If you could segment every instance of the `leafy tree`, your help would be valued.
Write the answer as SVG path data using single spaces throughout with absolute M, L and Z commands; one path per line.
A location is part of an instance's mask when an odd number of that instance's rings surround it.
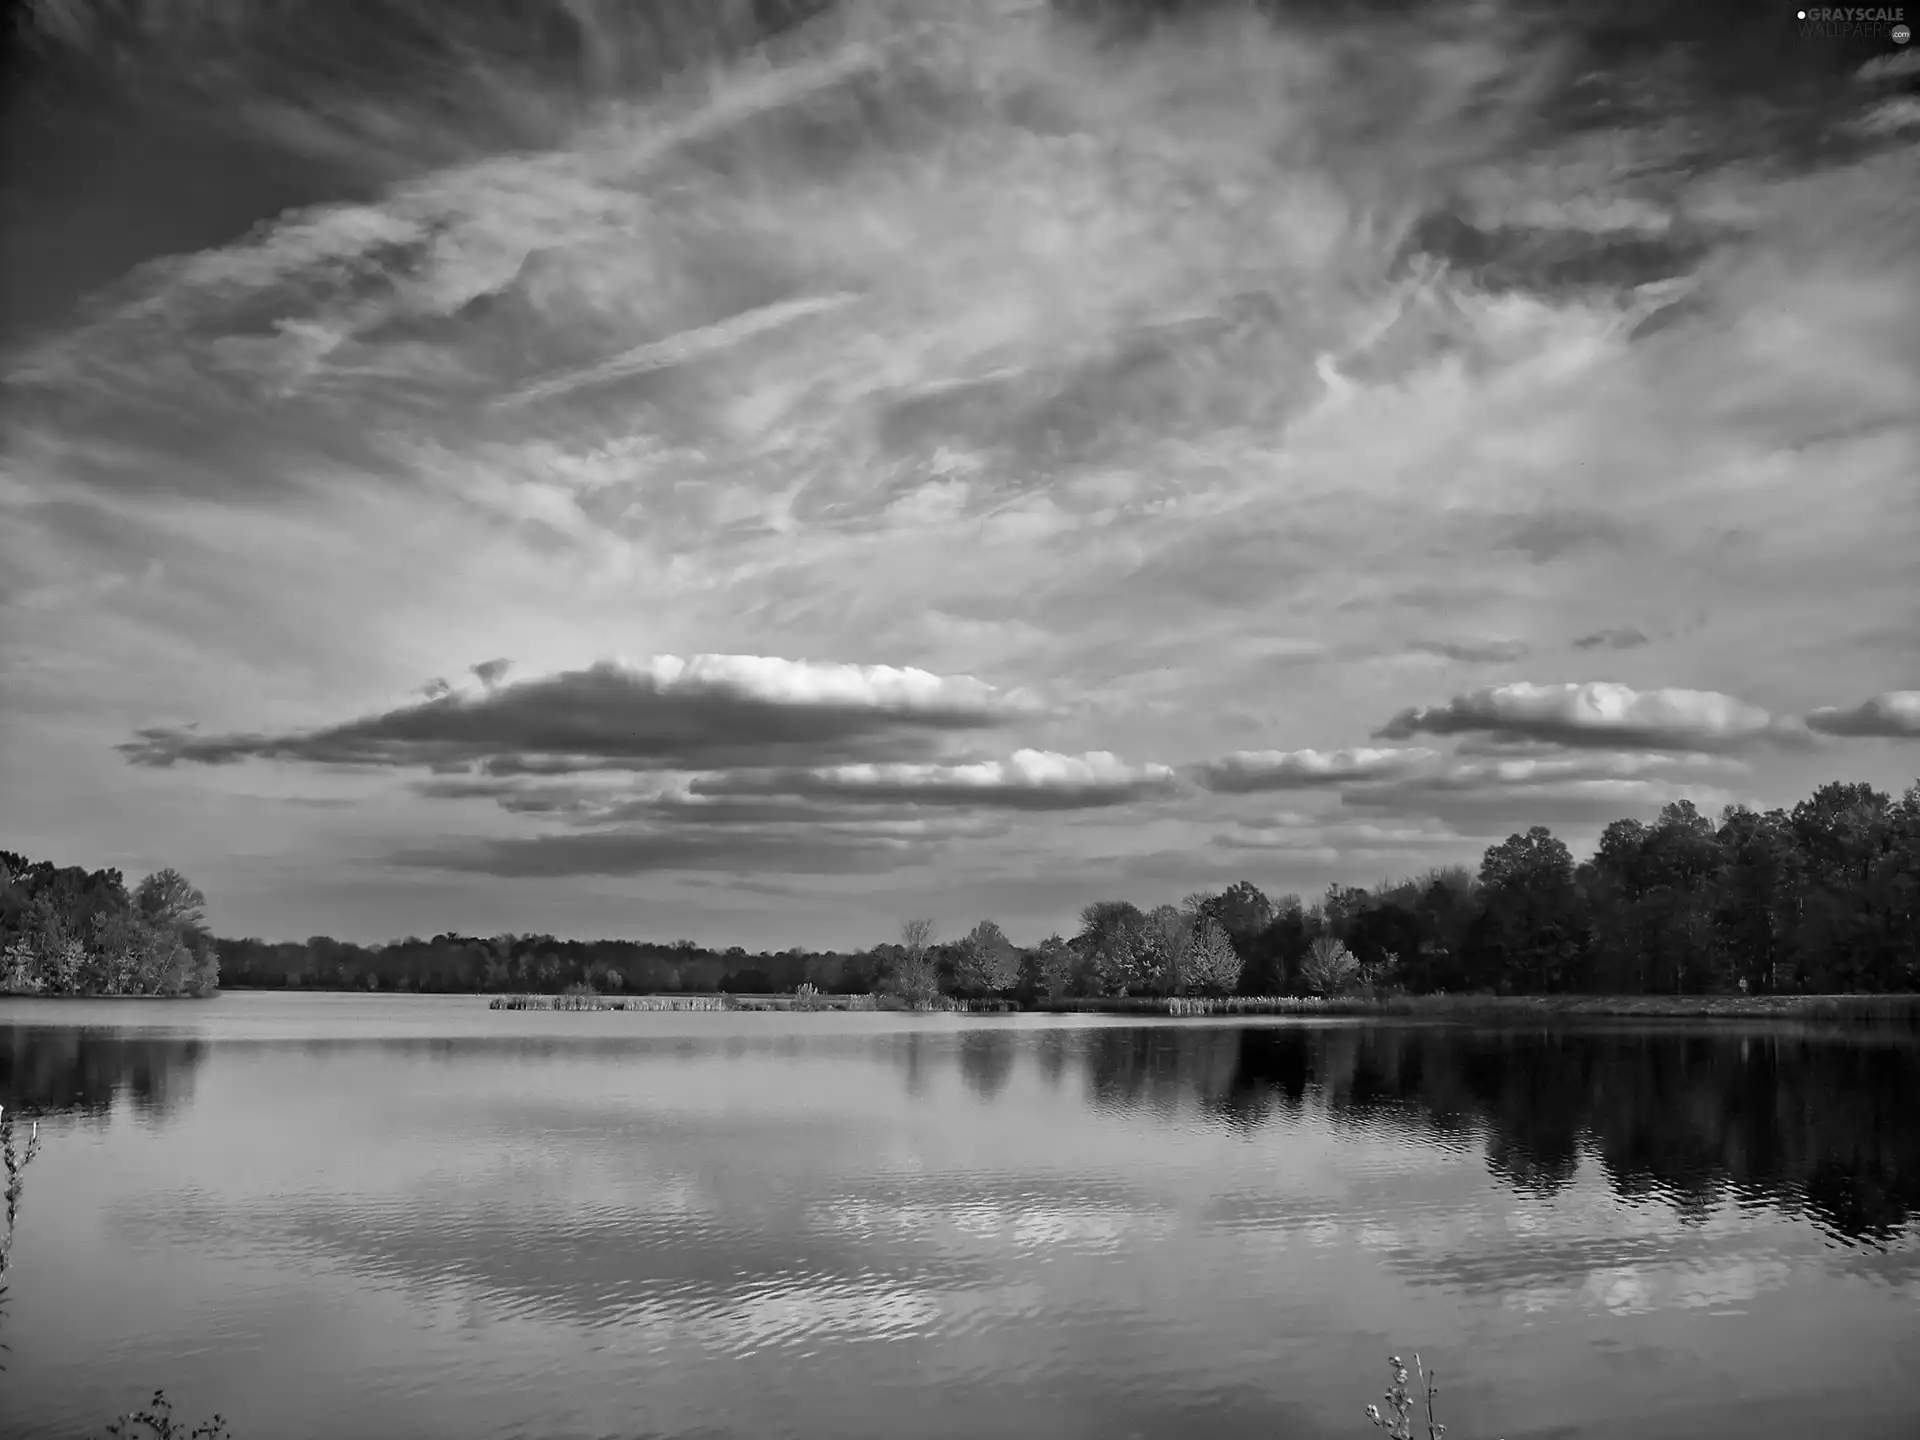
M 1324 923 L 1329 933 L 1345 941 L 1355 920 L 1372 902 L 1372 898 L 1367 891 L 1359 887 L 1336 884 L 1330 884 L 1320 907 Z
M 1585 936 L 1571 854 L 1545 827 L 1534 826 L 1524 835 L 1516 834 L 1485 852 L 1480 874 L 1481 911 L 1469 931 L 1468 943 L 1481 974 L 1490 977 L 1499 990 L 1541 993 L 1565 988 L 1574 974 Z
M 1089 993 L 1122 996 L 1149 990 L 1155 978 L 1154 958 L 1147 943 L 1146 920 L 1139 908 L 1127 901 L 1100 901 L 1087 905 L 1082 912 L 1082 928 L 1075 943 L 1086 962 L 1085 981 Z
M 1731 959 L 1734 980 L 1752 993 L 1772 993 L 1787 981 L 1798 908 L 1800 869 L 1789 818 L 1779 809 L 1759 814 L 1741 807 L 1727 807 L 1717 837 L 1726 863 L 1717 888 L 1715 919 L 1724 951 Z
M 1792 811 L 1791 823 L 1806 871 L 1805 920 L 1811 940 L 1843 988 L 1883 989 L 1895 980 L 1900 967 L 1896 958 L 1908 936 L 1901 933 L 1899 832 L 1889 797 L 1867 784 L 1827 783 Z
M 1347 925 L 1346 942 L 1365 972 L 1376 977 L 1380 982 L 1405 986 L 1419 975 L 1420 945 L 1424 937 L 1421 917 L 1413 908 L 1395 901 L 1368 903 L 1356 911 Z
M 1019 980 L 1019 953 L 995 921 L 982 920 L 960 943 L 954 969 L 955 992 L 973 997 L 998 994 L 1012 989 Z
M 168 868 L 147 876 L 133 893 L 134 908 L 148 923 L 179 931 L 198 930 L 203 924 L 206 901 L 204 895 L 177 871 Z
M 1259 936 L 1275 918 L 1275 904 L 1256 886 L 1247 880 L 1238 880 L 1212 901 L 1207 911 L 1220 925 L 1237 951 L 1245 957 Z
M 937 973 L 931 956 L 923 949 L 900 956 L 881 981 L 880 992 L 902 1000 L 910 1009 L 921 1010 L 930 1009 L 938 1001 L 940 993 Z
M 1232 945 L 1223 928 L 1210 916 L 1203 916 L 1195 923 L 1187 945 L 1184 972 L 1186 987 L 1194 993 L 1205 995 L 1231 995 L 1238 988 L 1244 963 Z
M 1302 978 L 1311 994 L 1328 997 L 1341 994 L 1359 978 L 1359 962 L 1343 944 L 1329 935 L 1317 938 L 1310 944 L 1302 969 Z
M 1310 943 L 1314 936 L 1314 928 L 1297 895 L 1288 895 L 1276 906 L 1269 922 L 1249 944 L 1234 944 L 1244 961 L 1239 990 L 1244 994 L 1269 994 L 1288 993 L 1294 990 Z
M 1068 942 L 1057 934 L 1048 937 L 1037 945 L 1022 952 L 1019 958 L 1018 991 L 1024 1001 L 1044 1001 L 1057 1000 L 1066 994 L 1073 980 L 1077 957 Z
M 1144 926 L 1143 984 L 1154 991 L 1167 994 L 1183 994 L 1183 971 L 1192 928 L 1191 920 L 1177 906 L 1162 904 L 1146 914 Z

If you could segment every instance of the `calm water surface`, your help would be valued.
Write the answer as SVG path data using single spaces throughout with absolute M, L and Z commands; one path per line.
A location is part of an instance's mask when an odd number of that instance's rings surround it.
M 263 1437 L 943 1436 L 1362 1436 L 1388 1350 L 1420 1350 L 1439 1365 L 1453 1436 L 1682 1436 L 1913 1436 L 1912 1369 L 1920 1328 L 1920 1046 L 1774 1030 L 1596 1028 L 1552 1034 L 1333 1023 L 1124 1023 L 1094 1018 L 489 1013 L 481 999 L 230 994 L 205 1004 L 0 1001 L 0 1093 L 42 1115 L 43 1154 L 27 1177 L 0 1380 L 0 1434 L 66 1440 L 164 1386 L 186 1412 L 224 1411 L 241 1440 Z

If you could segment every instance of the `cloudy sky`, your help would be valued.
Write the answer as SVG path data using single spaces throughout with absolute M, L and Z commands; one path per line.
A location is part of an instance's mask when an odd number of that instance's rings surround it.
M 1107 895 L 1151 903 L 1245 876 L 1274 893 L 1416 873 L 1543 822 L 1583 855 L 1606 820 L 1669 802 L 1789 804 L 1832 777 L 1902 789 L 1920 773 L 1920 56 L 1878 27 L 1847 34 L 1760 4 L 1037 4 L 1024 0 L 560 0 L 484 3 L 44 0 L 11 62 L 0 258 L 0 845 L 67 863 L 187 870 L 223 933 L 374 939 L 453 928 L 811 946 L 870 944 L 921 912 L 950 934 L 988 914 L 1031 941 Z

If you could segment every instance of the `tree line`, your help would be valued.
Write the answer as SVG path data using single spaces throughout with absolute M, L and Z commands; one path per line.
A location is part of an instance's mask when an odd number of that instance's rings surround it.
M 908 922 L 897 939 L 859 951 L 715 951 L 692 942 L 578 941 L 543 935 L 438 935 L 367 947 L 322 936 L 293 944 L 206 936 L 199 893 L 171 870 L 149 878 L 129 896 L 115 871 L 58 870 L 8 855 L 0 899 L 1 985 L 50 993 L 168 993 L 207 987 L 221 974 L 238 986 L 426 992 L 541 991 L 780 993 L 806 984 L 830 993 L 886 992 L 917 1006 L 952 998 L 1032 1003 L 1067 997 L 1340 993 L 1348 991 L 1635 994 L 1891 992 L 1920 989 L 1920 783 L 1896 800 L 1868 785 L 1831 782 L 1788 811 L 1727 807 L 1716 824 L 1686 800 L 1667 805 L 1653 823 L 1622 819 L 1607 826 L 1592 857 L 1580 862 L 1543 826 L 1489 847 L 1476 871 L 1457 866 L 1370 888 L 1335 884 L 1310 904 L 1293 894 L 1272 898 L 1248 880 L 1145 909 L 1123 898 L 1089 903 L 1076 933 L 1018 947 L 992 919 L 944 942 L 925 919 Z
M 0 993 L 55 995 L 208 995 L 219 983 L 218 944 L 204 925 L 205 897 L 184 876 L 169 868 L 147 876 L 129 891 L 120 870 L 62 867 L 0 850 Z

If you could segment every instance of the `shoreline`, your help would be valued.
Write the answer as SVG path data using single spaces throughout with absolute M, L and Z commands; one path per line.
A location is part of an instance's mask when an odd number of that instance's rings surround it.
M 1085 997 L 1018 1005 L 1004 1001 L 950 1001 L 923 1013 L 1000 1014 L 1091 1014 L 1208 1019 L 1272 1016 L 1534 1022 L 1558 1020 L 1616 1019 L 1635 1020 L 1822 1021 L 1920 1030 L 1920 993 L 1821 995 L 1619 995 L 1428 995 L 1319 999 L 1308 997 Z M 793 995 L 564 996 L 549 994 L 492 995 L 488 1008 L 530 1010 L 728 1011 L 907 1011 L 906 1006 L 879 1004 L 865 995 L 819 996 L 801 1004 Z
M 1559 1020 L 1814 1021 L 1920 1030 L 1920 992 L 1810 995 L 1513 995 L 1453 994 L 1335 997 L 1081 997 L 1019 1004 L 1006 1000 L 945 1000 L 926 1013 L 987 1014 L 1079 1014 L 1184 1019 L 1272 1017 L 1544 1022 Z M 802 999 L 791 993 L 754 995 L 699 991 L 628 995 L 464 991 L 381 992 L 313 987 L 232 986 L 203 997 L 180 995 L 54 996 L 0 992 L 0 1000 L 188 1002 L 231 994 L 350 996 L 385 1000 L 482 999 L 494 1010 L 672 1013 L 765 1012 L 914 1013 L 906 1006 L 864 994 L 820 994 Z

